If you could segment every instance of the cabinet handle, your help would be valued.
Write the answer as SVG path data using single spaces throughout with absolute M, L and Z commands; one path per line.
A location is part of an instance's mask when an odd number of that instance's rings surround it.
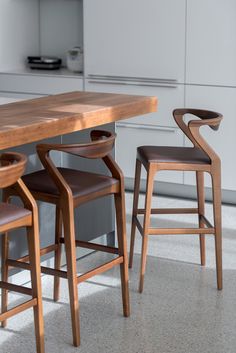
M 144 124 L 126 123 L 116 123 L 116 125 L 117 127 L 139 129 L 148 130 L 152 130 L 168 132 L 175 133 L 179 130 L 178 127 L 174 127 L 158 126 L 148 125 Z
M 118 76 L 106 75 L 92 74 L 88 74 L 88 79 L 101 80 L 105 80 L 122 81 L 135 82 L 154 83 L 178 83 L 178 81 L 177 79 L 165 78 L 152 78 L 136 77 Z
M 88 80 L 88 83 L 96 84 L 115 85 L 120 85 L 139 86 L 152 87 L 171 88 L 178 88 L 178 86 L 173 84 L 163 83 L 145 82 L 146 83 L 142 82 L 124 81 L 118 81 L 92 80 Z

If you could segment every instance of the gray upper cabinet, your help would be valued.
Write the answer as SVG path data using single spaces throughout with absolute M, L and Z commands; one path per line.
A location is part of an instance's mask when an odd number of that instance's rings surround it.
M 185 43 L 185 0 L 86 0 L 84 3 L 84 38 L 85 60 L 85 76 L 97 75 L 157 79 L 164 80 L 175 80 L 180 83 L 184 83 Z
M 187 0 L 187 47 L 186 70 L 186 83 L 227 86 L 236 86 L 236 42 L 235 38 L 236 30 L 236 0 Z

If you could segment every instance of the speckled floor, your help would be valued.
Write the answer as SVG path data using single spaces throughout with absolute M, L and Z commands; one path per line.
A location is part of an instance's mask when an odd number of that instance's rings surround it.
M 52 289 L 52 279 L 47 276 L 42 277 L 43 287 L 46 342 L 46 353 L 53 353 L 121 353 L 235 353 L 236 347 L 236 207 L 224 206 L 223 211 L 224 290 L 220 293 L 216 288 L 213 238 L 209 236 L 207 242 L 207 264 L 205 268 L 198 266 L 199 260 L 198 238 L 193 236 L 172 236 L 150 237 L 147 268 L 144 291 L 142 295 L 137 292 L 139 263 L 140 237 L 137 233 L 136 252 L 133 270 L 130 271 L 130 289 L 132 314 L 130 318 L 123 318 L 120 292 L 119 269 L 116 268 L 79 286 L 81 318 L 81 346 L 75 349 L 72 345 L 67 285 L 65 280 L 62 280 L 61 297 L 60 302 L 56 304 L 51 301 Z M 0 329 L 0 353 L 35 353 L 33 322 L 32 310 L 29 310 L 9 320 L 7 329 Z M 77 268 L 81 272 L 94 265 L 107 259 L 107 255 L 97 253 L 80 261 Z M 153 201 L 163 207 L 186 206 L 193 202 L 162 198 Z M 179 221 L 183 221 L 189 225 L 195 218 L 190 217 L 177 216 L 168 220 L 164 217 L 159 218 L 162 225 L 166 222 L 178 225 Z M 128 231 L 130 227 L 131 195 L 127 193 L 127 211 Z M 14 306 L 19 300 L 20 296 L 11 294 L 11 301 Z M 210 217 L 209 205 L 206 212 Z

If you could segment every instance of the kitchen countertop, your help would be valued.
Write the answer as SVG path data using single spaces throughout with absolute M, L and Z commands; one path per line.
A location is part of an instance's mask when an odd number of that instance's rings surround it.
M 122 94 L 95 93 L 93 92 L 76 92 L 66 93 L 6 104 L 0 105 L 0 149 L 4 149 L 17 146 L 51 137 L 65 134 L 89 128 L 148 113 L 157 111 L 157 98 L 148 96 L 138 96 Z

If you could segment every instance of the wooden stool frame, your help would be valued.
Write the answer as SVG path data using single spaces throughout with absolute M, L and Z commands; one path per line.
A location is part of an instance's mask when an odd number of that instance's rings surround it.
M 173 115 L 176 123 L 193 144 L 195 148 L 199 148 L 210 160 L 209 164 L 204 164 L 173 162 L 157 162 L 159 161 L 152 162 L 144 160 L 138 155 L 136 161 L 135 180 L 132 219 L 129 267 L 132 269 L 136 226 L 142 237 L 141 265 L 140 270 L 139 292 L 143 292 L 145 270 L 146 266 L 148 238 L 149 235 L 180 234 L 199 234 L 200 242 L 201 265 L 205 266 L 205 234 L 213 234 L 215 237 L 215 247 L 217 275 L 217 286 L 220 291 L 222 288 L 222 237 L 221 212 L 221 164 L 220 159 L 215 152 L 203 138 L 200 134 L 199 130 L 201 126 L 207 125 L 214 130 L 218 129 L 223 116 L 218 113 L 210 111 L 194 109 L 175 109 Z M 155 174 L 161 170 L 196 171 L 197 186 L 198 208 L 165 208 L 161 209 L 155 208 L 151 208 L 151 201 L 153 192 L 154 180 Z M 199 228 L 150 228 L 150 221 L 151 214 L 198 214 L 199 224 Z M 212 184 L 214 224 L 213 226 L 205 216 L 204 176 L 204 172 L 211 174 Z M 142 164 L 147 172 L 145 206 L 143 210 L 138 207 L 139 191 L 140 187 L 141 169 Z M 191 120 L 186 124 L 183 117 L 187 114 L 197 116 L 201 120 Z M 138 214 L 144 214 L 144 219 L 142 226 L 138 218 Z
M 41 272 L 46 274 L 55 276 L 54 283 L 54 300 L 58 302 L 59 296 L 59 290 L 60 278 L 66 278 L 68 281 L 70 301 L 73 341 L 74 346 L 80 346 L 80 331 L 78 294 L 77 285 L 82 282 L 96 275 L 104 272 L 120 264 L 123 306 L 123 312 L 125 317 L 130 316 L 130 310 L 128 280 L 128 260 L 126 240 L 124 178 L 121 170 L 111 156 L 110 153 L 114 145 L 115 135 L 107 131 L 93 130 L 91 133 L 92 142 L 81 144 L 66 145 L 58 144 L 42 144 L 37 146 L 38 155 L 43 165 L 59 190 L 59 194 L 55 196 L 51 194 L 30 190 L 35 199 L 56 205 L 55 244 L 46 247 L 40 250 L 41 256 L 51 252 L 55 252 L 55 260 L 54 269 L 41 266 Z M 102 159 L 113 177 L 118 182 L 96 193 L 83 197 L 74 197 L 69 186 L 52 161 L 49 154 L 51 150 L 64 152 L 90 159 Z M 77 240 L 75 239 L 74 216 L 74 208 L 89 201 L 107 195 L 114 195 L 116 213 L 118 244 L 118 248 Z M 104 264 L 81 275 L 77 276 L 76 265 L 76 255 L 75 250 L 76 246 L 109 253 L 117 255 L 114 259 Z M 17 260 L 8 260 L 8 265 L 11 266 L 29 269 L 28 261 L 29 257 L 25 256 Z M 65 244 L 67 271 L 60 270 L 62 244 Z M 64 227 L 64 237 L 62 237 L 62 224 Z
M 19 217 L 14 220 L 6 220 L 0 227 L 0 231 L 2 239 L 2 278 L 0 282 L 0 287 L 2 290 L 2 305 L 1 309 L 0 320 L 2 327 L 6 327 L 7 319 L 29 308 L 33 307 L 34 313 L 36 344 L 37 353 L 45 353 L 44 342 L 44 331 L 42 305 L 41 281 L 40 274 L 40 248 L 39 244 L 38 215 L 37 204 L 23 182 L 20 178 L 24 172 L 27 160 L 24 155 L 17 153 L 5 153 L 0 156 L 0 161 L 2 166 L 0 169 L 0 187 L 4 188 L 3 193 L 3 200 L 6 210 L 12 194 L 19 196 L 23 203 L 25 209 L 30 211 L 25 216 Z M 31 273 L 32 288 L 22 286 L 8 283 L 9 267 L 8 263 L 9 259 L 9 244 L 8 233 L 13 230 L 21 227 L 26 227 L 29 252 L 29 262 L 28 267 Z M 8 290 L 32 296 L 31 299 L 11 309 L 7 309 Z

